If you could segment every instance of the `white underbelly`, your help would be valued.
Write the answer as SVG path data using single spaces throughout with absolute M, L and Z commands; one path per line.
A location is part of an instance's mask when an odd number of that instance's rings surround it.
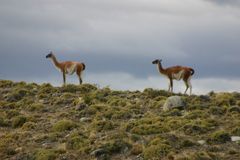
M 173 79 L 177 80 L 181 80 L 182 79 L 184 74 L 184 70 L 181 70 L 181 71 L 177 73 L 173 73 L 172 76 Z
M 76 65 L 78 64 L 74 64 L 70 67 L 66 68 L 66 74 L 72 75 L 76 70 Z

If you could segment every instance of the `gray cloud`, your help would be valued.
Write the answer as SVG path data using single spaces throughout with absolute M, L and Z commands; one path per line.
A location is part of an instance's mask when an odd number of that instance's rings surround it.
M 239 44 L 240 38 L 240 20 L 239 22 L 240 11 L 233 6 L 239 1 L 218 1 L 219 4 L 232 4 L 227 7 L 219 7 L 215 2 L 211 4 L 203 0 L 185 0 L 181 1 L 177 0 L 165 0 L 161 1 L 151 0 L 124 0 L 119 2 L 107 0 L 100 1 L 94 0 L 82 1 L 84 0 L 44 0 L 40 1 L 24 0 L 20 1 L 14 0 L 2 0 L 0 3 L 0 78 L 32 77 L 40 77 L 52 75 L 58 76 L 59 74 L 45 57 L 49 50 L 55 51 L 60 60 L 75 60 L 84 61 L 87 65 L 87 73 L 103 73 L 122 72 L 130 74 L 135 77 L 144 78 L 158 74 L 155 67 L 150 62 L 156 58 L 163 58 L 163 66 L 180 65 L 185 65 L 192 66 L 196 71 L 196 77 L 201 78 L 206 78 L 210 77 L 219 78 L 240 78 L 240 73 L 237 67 L 240 62 L 239 54 L 240 50 Z
M 240 1 L 238 0 L 205 0 L 219 5 L 223 5 L 232 6 L 239 7 L 240 5 Z

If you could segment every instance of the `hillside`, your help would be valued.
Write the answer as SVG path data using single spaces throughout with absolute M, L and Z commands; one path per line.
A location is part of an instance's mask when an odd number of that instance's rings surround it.
M 84 84 L 80 86 L 74 85 L 68 85 L 65 87 L 54 87 L 49 84 L 38 85 L 33 83 L 29 84 L 22 82 L 17 83 L 5 80 L 0 80 L 0 155 L 1 159 L 24 160 L 50 160 L 54 159 L 71 160 L 79 159 L 86 160 L 96 159 L 141 160 L 155 159 L 186 160 L 217 160 L 221 159 L 236 160 L 240 160 L 240 141 L 231 141 L 232 136 L 240 136 L 240 93 L 216 93 L 212 92 L 207 95 L 197 96 L 188 96 L 180 95 L 185 104 L 185 108 L 174 109 L 166 112 L 161 109 L 163 105 L 170 94 L 162 90 L 146 89 L 142 92 L 137 91 L 133 92 L 127 91 L 114 91 L 107 88 L 100 89 L 93 85 L 88 84 Z

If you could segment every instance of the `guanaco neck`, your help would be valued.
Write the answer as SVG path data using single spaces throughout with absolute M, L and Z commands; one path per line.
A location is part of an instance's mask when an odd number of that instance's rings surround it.
M 162 74 L 165 74 L 165 70 L 162 66 L 161 62 L 158 62 L 157 67 L 158 67 L 158 71 Z
M 51 57 L 52 61 L 57 68 L 60 68 L 60 64 L 57 60 L 55 56 L 54 55 Z

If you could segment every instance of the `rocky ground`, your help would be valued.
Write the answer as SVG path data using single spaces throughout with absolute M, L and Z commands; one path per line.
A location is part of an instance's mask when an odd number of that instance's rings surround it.
M 211 92 L 207 95 L 195 96 L 197 95 L 188 96 L 177 94 L 171 95 L 167 92 L 160 90 L 146 89 L 142 92 L 137 91 L 133 92 L 127 91 L 114 91 L 108 88 L 99 88 L 93 85 L 88 84 L 84 84 L 80 86 L 74 85 L 68 85 L 64 87 L 54 87 L 49 84 L 44 84 L 40 85 L 32 83 L 28 84 L 21 82 L 16 83 L 11 81 L 0 80 L 0 159 L 25 160 L 50 160 L 54 159 L 69 160 L 113 159 L 120 160 L 156 160 L 160 159 L 179 160 L 240 160 L 240 93 L 217 93 Z

